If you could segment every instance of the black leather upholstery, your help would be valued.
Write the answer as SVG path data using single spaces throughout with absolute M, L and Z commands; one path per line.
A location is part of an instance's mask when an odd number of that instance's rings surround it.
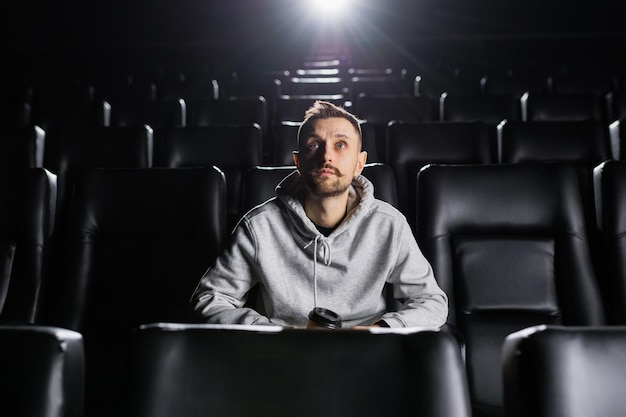
M 456 324 L 466 341 L 467 365 L 475 416 L 502 415 L 502 399 L 500 349 L 505 336 L 512 332 L 535 324 L 596 325 L 604 324 L 604 313 L 592 263 L 576 175 L 572 167 L 559 164 L 507 164 L 503 165 L 428 166 L 419 173 L 418 181 L 417 238 L 423 253 L 432 264 L 436 278 L 450 299 L 449 322 Z
M 229 228 L 233 227 L 239 219 L 240 200 L 243 177 L 246 172 L 255 166 L 262 164 L 263 152 L 262 132 L 258 125 L 246 125 L 234 126 L 216 126 L 194 127 L 188 126 L 184 128 L 161 130 L 156 135 L 155 166 L 172 168 L 210 166 L 216 166 L 226 174 L 227 186 L 227 223 Z
M 183 98 L 173 98 L 171 99 L 162 99 L 150 101 L 125 99 L 116 101 L 107 102 L 109 107 L 105 109 L 106 118 L 104 122 L 104 126 L 121 127 L 131 126 L 140 127 L 147 124 L 154 129 L 177 127 L 184 127 L 187 122 L 187 104 Z
M 50 79 L 40 80 L 34 86 L 32 99 L 28 102 L 30 111 L 26 120 L 29 126 L 38 126 L 44 129 L 78 126 L 91 127 L 102 126 L 104 121 L 104 108 L 101 102 L 95 100 L 93 86 L 85 80 L 80 81 L 76 80 L 68 80 L 61 76 L 49 74 Z
M 77 184 L 72 203 L 64 266 L 49 316 L 51 324 L 80 331 L 85 338 L 86 354 L 88 365 L 87 383 L 88 407 L 90 411 L 107 410 L 113 403 L 120 381 L 118 372 L 124 366 L 125 341 L 129 331 L 140 324 L 156 321 L 189 321 L 188 300 L 199 279 L 218 254 L 225 235 L 225 179 L 222 172 L 213 168 L 94 169 L 86 171 Z
M 46 131 L 46 139 L 44 157 L 44 166 L 58 176 L 59 221 L 64 214 L 64 207 L 74 182 L 84 169 L 92 167 L 109 168 L 147 168 L 152 166 L 153 148 L 153 134 L 152 129 L 146 126 L 124 127 L 89 127 L 71 126 L 50 129 Z
M 501 163 L 516 163 L 546 161 L 554 161 L 571 162 L 584 165 L 589 169 L 610 158 L 610 149 L 608 125 L 595 121 L 545 121 L 543 122 L 509 122 L 502 124 L 499 128 L 499 136 L 501 152 Z
M 0 327 L 0 402 L 4 416 L 55 417 L 82 417 L 84 413 L 83 407 L 85 362 L 82 337 L 78 332 L 53 327 L 9 325 Z
M 67 206 L 76 180 L 81 177 L 84 170 L 92 167 L 109 168 L 147 168 L 152 166 L 153 152 L 153 130 L 147 126 L 125 127 L 96 127 L 70 126 L 51 128 L 46 131 L 46 140 L 44 154 L 44 167 L 57 175 L 58 190 L 57 195 L 56 225 L 52 241 L 51 273 L 55 281 L 62 267 L 60 263 L 63 258 L 64 242 L 68 219 Z
M 419 170 L 424 166 L 431 163 L 486 164 L 495 163 L 497 159 L 495 139 L 490 135 L 489 130 L 485 124 L 478 122 L 438 122 L 404 123 L 391 122 L 388 129 L 387 148 L 387 159 L 395 174 L 398 189 L 399 207 L 407 216 L 411 225 L 415 226 L 415 201 L 416 180 Z
M 274 129 L 274 139 L 272 143 L 272 150 L 273 154 L 272 161 L 272 165 L 279 166 L 291 165 L 294 164 L 293 156 L 293 152 L 298 150 L 298 132 L 301 122 L 288 121 L 284 121 L 277 124 Z
M 354 102 L 362 95 L 383 95 L 410 96 L 415 95 L 415 85 L 414 80 L 407 78 L 403 78 L 398 75 L 384 74 L 386 75 L 358 75 L 350 78 L 348 86 L 351 98 Z
M 508 120 L 515 121 L 521 119 L 521 104 L 518 96 L 514 94 L 485 94 L 481 95 L 473 94 L 451 94 L 442 94 L 440 101 L 440 108 L 439 113 L 441 121 L 481 121 L 490 125 L 495 126 L 503 120 Z
M 355 110 L 358 117 L 374 125 L 386 126 L 391 120 L 408 122 L 429 121 L 435 120 L 435 108 L 432 101 L 426 97 L 418 97 L 410 95 L 397 96 L 375 95 L 363 95 L 357 98 L 355 105 Z
M 50 240 L 54 225 L 56 197 L 56 176 L 42 168 L 31 168 L 18 170 L 0 171 L 0 251 L 0 322 L 32 323 L 38 320 L 48 273 Z
M 626 396 L 624 396 L 624 386 L 626 382 L 626 327 L 620 326 L 587 328 L 587 327 L 536 326 L 509 335 L 505 341 L 503 351 L 503 363 L 506 416 L 511 417 L 531 416 L 536 417 L 550 417 L 557 416 L 580 417 L 588 416 L 607 417 L 622 415 L 626 407 Z
M 198 127 L 207 126 L 225 126 L 229 125 L 240 126 L 249 126 L 257 123 L 260 128 L 264 139 L 269 131 L 269 117 L 267 101 L 263 96 L 256 97 L 247 97 L 224 99 L 217 100 L 206 98 L 198 98 L 194 100 L 187 100 L 188 110 L 188 121 L 187 126 L 194 126 Z
M 589 120 L 587 121 L 554 121 L 505 123 L 499 126 L 499 136 L 501 163 L 555 162 L 566 163 L 573 165 L 577 173 L 587 227 L 587 231 L 591 246 L 594 263 L 598 277 L 602 278 L 604 274 L 605 255 L 600 248 L 600 238 L 596 224 L 592 178 L 593 170 L 598 164 L 611 158 L 608 127 L 603 122 Z
M 275 196 L 275 188 L 287 175 L 296 170 L 296 165 L 287 165 L 283 166 L 257 166 L 247 171 L 243 180 L 241 203 L 240 215 L 242 215 L 257 205 L 262 203 Z
M 347 91 L 346 82 L 340 77 L 335 77 L 297 76 L 295 77 L 287 77 L 282 81 L 281 93 L 292 97 L 305 96 L 313 97 L 314 96 L 343 96 Z
M 409 334 L 374 334 L 364 331 L 328 331 L 282 330 L 245 327 L 221 328 L 209 325 L 180 325 L 157 324 L 143 327 L 132 335 L 132 349 L 130 353 L 125 416 L 144 417 L 184 416 L 188 417 L 213 416 L 329 416 L 352 417 L 418 415 L 426 417 L 470 417 L 470 410 L 465 375 L 457 341 L 448 333 L 428 330 Z
M 287 95 L 282 95 L 277 98 L 276 105 L 275 123 L 277 126 L 282 122 L 286 121 L 295 122 L 302 122 L 305 116 L 305 112 L 312 106 L 317 99 L 316 97 L 294 97 Z M 325 100 L 337 105 L 342 105 L 344 100 L 327 98 Z
M 609 319 L 611 324 L 626 325 L 626 161 L 606 161 L 594 169 L 594 187 L 597 218 L 603 241 L 601 248 L 605 251 L 606 273 L 603 277 L 605 300 Z
M 581 92 L 575 93 L 570 93 L 530 94 L 525 105 L 526 121 L 571 121 L 594 120 L 606 123 L 608 122 L 608 104 L 605 97 L 598 94 L 586 92 Z
M 42 168 L 43 164 L 46 132 L 38 126 L 10 127 L 6 126 L 0 130 L 0 169 L 9 169 Z

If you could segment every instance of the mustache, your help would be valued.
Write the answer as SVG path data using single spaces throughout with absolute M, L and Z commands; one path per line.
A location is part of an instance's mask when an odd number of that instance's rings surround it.
M 343 175 L 340 170 L 330 164 L 324 164 L 323 166 L 315 170 L 315 173 L 318 173 L 322 171 L 323 170 L 332 170 L 334 174 L 338 177 L 342 177 Z

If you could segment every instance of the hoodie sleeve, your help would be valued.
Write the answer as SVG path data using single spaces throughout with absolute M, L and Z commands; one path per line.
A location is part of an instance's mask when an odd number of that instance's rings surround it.
M 446 323 L 448 312 L 448 300 L 447 296 L 437 283 L 431 266 L 420 250 L 408 224 L 404 224 L 398 228 L 398 234 L 395 240 L 396 247 L 393 253 L 397 254 L 396 265 L 387 281 L 393 286 L 394 298 L 399 301 L 400 306 L 397 312 L 389 312 L 380 317 L 391 327 L 439 327 Z
M 225 249 L 220 255 L 213 266 L 209 268 L 201 279 L 192 296 L 191 303 L 193 314 L 203 322 L 218 324 L 259 324 L 271 325 L 269 319 L 250 308 L 244 306 L 249 292 L 258 283 L 256 264 L 256 241 L 244 218 L 236 228 L 229 240 Z

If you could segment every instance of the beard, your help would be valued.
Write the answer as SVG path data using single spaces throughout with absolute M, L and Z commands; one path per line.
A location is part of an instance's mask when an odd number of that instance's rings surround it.
M 304 181 L 307 188 L 314 195 L 321 197 L 332 197 L 340 195 L 346 192 L 349 188 L 352 181 L 345 176 L 338 169 L 327 165 L 322 167 L 322 169 L 331 169 L 335 172 L 335 177 L 326 177 L 318 175 L 316 169 L 310 170 L 304 177 Z

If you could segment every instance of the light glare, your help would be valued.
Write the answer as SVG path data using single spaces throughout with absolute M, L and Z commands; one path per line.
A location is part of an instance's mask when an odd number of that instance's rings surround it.
M 342 14 L 347 7 L 348 0 L 310 0 L 311 7 L 313 8 L 315 12 L 328 16 L 334 15 L 336 16 Z

